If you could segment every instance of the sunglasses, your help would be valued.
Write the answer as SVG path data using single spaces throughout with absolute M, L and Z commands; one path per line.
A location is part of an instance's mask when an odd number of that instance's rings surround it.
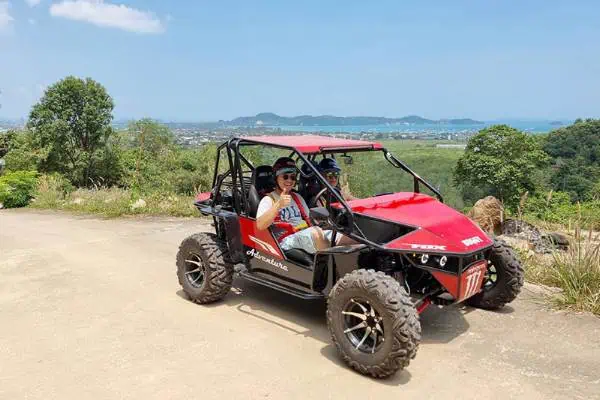
M 287 180 L 289 179 L 293 181 L 296 181 L 297 177 L 296 174 L 284 174 L 280 176 L 282 176 L 283 180 Z
M 339 177 L 339 173 L 335 172 L 328 172 L 330 173 L 326 173 L 325 176 L 326 177 L 330 179 L 337 178 Z

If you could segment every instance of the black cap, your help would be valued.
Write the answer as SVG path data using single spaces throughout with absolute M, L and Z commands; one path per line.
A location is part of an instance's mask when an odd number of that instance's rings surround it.
M 288 157 L 280 157 L 273 165 L 273 169 L 275 176 L 278 176 L 285 173 L 296 173 L 297 169 L 294 160 Z
M 327 172 L 331 171 L 340 172 L 341 170 L 338 165 L 334 158 L 324 158 L 319 164 L 319 168 L 321 172 Z

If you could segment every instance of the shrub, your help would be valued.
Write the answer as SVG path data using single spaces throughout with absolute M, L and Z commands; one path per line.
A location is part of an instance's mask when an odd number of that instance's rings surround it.
M 0 177 L 0 203 L 2 203 L 4 207 L 9 208 L 22 207 L 26 206 L 33 197 L 37 183 L 37 172 L 33 171 L 18 171 L 14 172 L 9 172 L 1 176 Z
M 31 204 L 37 208 L 57 208 L 61 206 L 69 194 L 75 189 L 71 183 L 69 182 L 67 178 L 57 173 L 53 173 L 55 174 L 43 175 L 39 177 L 34 199 Z
M 5 157 L 6 167 L 7 171 L 31 171 L 36 170 L 39 161 L 39 157 L 33 152 L 27 149 L 15 149 L 7 153 Z
M 569 226 L 571 222 L 580 224 L 585 226 L 592 225 L 600 225 L 600 201 L 595 200 L 593 201 L 578 203 L 571 203 L 569 194 L 564 192 L 551 192 L 544 195 L 538 195 L 527 198 L 524 209 L 524 214 L 539 220 L 552 223 L 558 223 Z

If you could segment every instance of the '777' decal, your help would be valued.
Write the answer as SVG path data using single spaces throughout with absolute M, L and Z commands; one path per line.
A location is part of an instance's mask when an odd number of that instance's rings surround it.
M 462 293 L 461 300 L 468 298 L 476 294 L 480 291 L 487 268 L 486 261 L 482 261 L 482 262 L 473 266 L 466 271 L 463 275 L 461 281 L 461 291 Z

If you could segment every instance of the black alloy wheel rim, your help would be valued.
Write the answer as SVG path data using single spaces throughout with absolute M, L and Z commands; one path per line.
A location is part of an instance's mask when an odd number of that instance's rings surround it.
M 201 287 L 204 281 L 205 273 L 205 268 L 204 263 L 199 255 L 191 252 L 185 260 L 186 270 L 185 275 L 190 285 L 197 288 Z
M 485 290 L 489 290 L 493 288 L 497 284 L 498 278 L 498 273 L 497 269 L 494 264 L 490 261 L 488 259 L 488 263 L 485 276 L 484 277 L 484 282 L 483 289 Z
M 342 311 L 342 316 L 344 333 L 347 338 L 355 349 L 364 353 L 372 354 L 379 350 L 384 341 L 384 326 L 383 319 L 377 311 L 369 301 L 357 298 L 351 298 Z

